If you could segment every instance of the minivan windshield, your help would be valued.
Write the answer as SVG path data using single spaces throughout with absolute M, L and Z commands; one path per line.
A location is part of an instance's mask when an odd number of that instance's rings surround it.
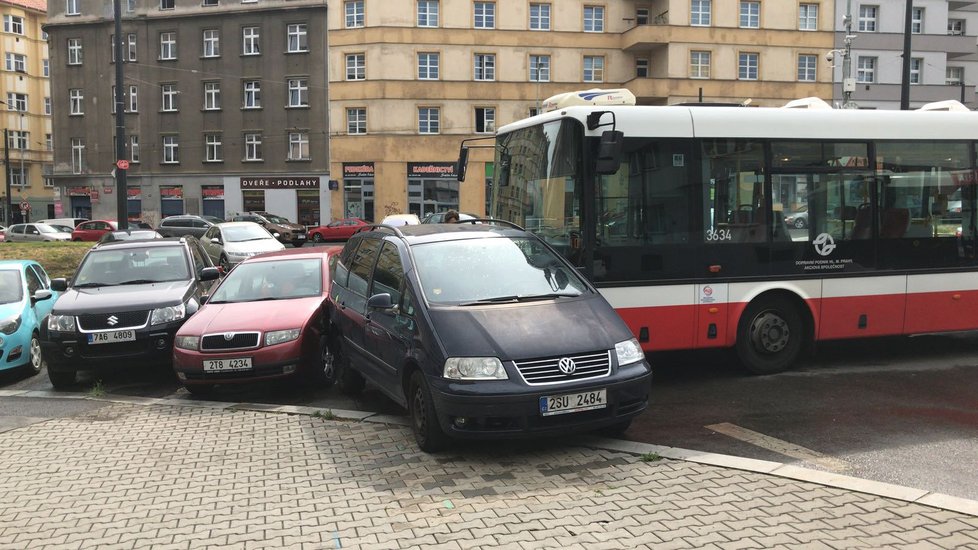
M 186 280 L 190 279 L 190 272 L 183 245 L 170 246 L 137 248 L 108 248 L 92 250 L 85 258 L 79 268 L 72 282 L 72 287 L 89 287 L 140 284 Z
M 537 238 L 492 238 L 455 240 L 420 244 L 412 247 L 417 274 L 427 301 L 433 304 L 472 305 L 476 304 L 516 302 L 578 296 L 586 292 L 588 287 L 574 269 L 570 268 Z

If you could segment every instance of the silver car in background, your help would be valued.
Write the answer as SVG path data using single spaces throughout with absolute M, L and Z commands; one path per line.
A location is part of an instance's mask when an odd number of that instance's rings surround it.
M 71 241 L 71 233 L 66 233 L 55 228 L 47 224 L 39 223 L 28 223 L 26 224 L 16 224 L 7 228 L 5 235 L 5 240 L 9 242 L 42 242 Z
M 227 222 L 214 225 L 206 231 L 200 241 L 209 256 L 215 265 L 219 265 L 226 274 L 235 265 L 245 259 L 262 253 L 282 250 L 286 247 L 263 227 L 256 222 Z

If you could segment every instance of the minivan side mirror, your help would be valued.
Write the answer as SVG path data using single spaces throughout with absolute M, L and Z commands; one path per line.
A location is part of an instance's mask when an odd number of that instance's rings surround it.
M 389 310 L 395 307 L 392 301 L 391 295 L 388 293 L 381 293 L 371 296 L 367 301 L 367 307 L 370 309 L 376 309 Z
M 200 281 L 208 281 L 218 279 L 220 276 L 220 270 L 216 267 L 204 267 L 200 273 Z
M 51 280 L 51 289 L 55 291 L 62 292 L 67 290 L 67 278 L 56 278 Z

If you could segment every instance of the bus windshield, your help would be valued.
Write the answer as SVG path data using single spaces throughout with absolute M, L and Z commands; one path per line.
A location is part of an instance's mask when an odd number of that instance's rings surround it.
M 577 121 L 564 119 L 522 129 L 500 136 L 496 149 L 492 209 L 491 216 L 514 222 L 535 233 L 563 252 L 571 246 L 571 242 L 581 231 L 580 202 L 578 181 L 582 170 L 581 158 L 583 129 Z

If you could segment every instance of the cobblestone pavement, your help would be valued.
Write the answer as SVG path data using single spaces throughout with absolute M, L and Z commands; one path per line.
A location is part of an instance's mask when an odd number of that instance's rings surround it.
M 427 455 L 418 451 L 407 428 L 395 425 L 221 407 L 110 404 L 72 417 L 53 419 L 0 433 L 0 549 L 96 548 L 446 548 L 656 548 L 978 548 L 978 517 L 914 503 L 753 472 L 551 441 L 510 444 L 465 444 L 448 453 Z

